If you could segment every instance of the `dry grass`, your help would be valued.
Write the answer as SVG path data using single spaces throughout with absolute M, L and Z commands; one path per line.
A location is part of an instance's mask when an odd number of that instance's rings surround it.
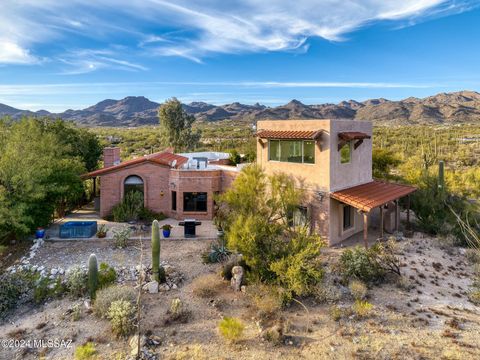
M 202 275 L 193 280 L 192 285 L 192 291 L 194 295 L 202 298 L 206 298 L 213 297 L 226 285 L 218 275 L 214 274 L 205 274 L 207 275 Z

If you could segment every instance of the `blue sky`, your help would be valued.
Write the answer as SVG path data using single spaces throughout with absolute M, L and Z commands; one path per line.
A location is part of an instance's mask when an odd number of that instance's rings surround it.
M 218 104 L 233 102 L 253 103 L 258 102 L 272 106 L 285 103 L 294 98 L 308 104 L 381 97 L 399 99 L 411 96 L 423 97 L 437 93 L 467 89 L 480 91 L 480 1 L 416 0 L 313 0 L 240 1 L 198 0 L 194 1 L 128 0 L 1 0 L 0 5 L 0 102 L 23 109 L 59 111 L 86 107 L 106 98 L 118 99 L 131 95 L 142 95 L 159 102 L 175 95 L 184 102 L 203 101 Z

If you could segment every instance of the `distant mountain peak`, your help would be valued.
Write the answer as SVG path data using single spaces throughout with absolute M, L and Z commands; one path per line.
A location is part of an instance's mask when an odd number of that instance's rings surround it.
M 286 104 L 275 107 L 269 107 L 256 103 L 252 105 L 248 105 L 237 102 L 218 106 L 199 101 L 195 101 L 188 104 L 182 104 L 183 109 L 188 113 L 194 115 L 199 121 L 218 121 L 223 119 L 254 121 L 264 119 L 309 119 L 316 118 L 331 119 L 340 118 L 345 119 L 368 120 L 378 124 L 426 124 L 472 122 L 480 122 L 480 93 L 473 91 L 466 90 L 450 93 L 442 93 L 424 98 L 411 97 L 398 101 L 393 101 L 383 98 L 371 99 L 364 101 L 349 100 L 334 104 L 305 105 L 295 98 Z M 52 114 L 45 110 L 35 112 L 17 109 L 8 105 L 0 104 L 0 116 L 7 115 L 15 119 L 24 116 L 48 116 L 73 121 L 81 125 L 94 126 L 134 126 L 154 124 L 158 124 L 158 118 L 157 111 L 160 104 L 152 101 L 143 96 L 128 96 L 120 100 L 106 99 L 84 109 L 78 110 L 70 110 L 57 114 Z

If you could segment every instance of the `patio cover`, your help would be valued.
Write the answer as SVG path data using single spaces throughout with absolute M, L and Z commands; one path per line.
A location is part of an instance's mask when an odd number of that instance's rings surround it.
M 256 136 L 260 138 L 267 139 L 294 139 L 317 140 L 321 136 L 322 130 L 303 131 L 287 130 L 261 130 L 257 132 Z
M 379 181 L 373 181 L 368 183 L 352 187 L 331 193 L 331 197 L 346 204 L 350 205 L 360 210 L 368 213 L 375 208 L 410 194 L 416 191 L 416 188 L 412 186 L 398 184 Z

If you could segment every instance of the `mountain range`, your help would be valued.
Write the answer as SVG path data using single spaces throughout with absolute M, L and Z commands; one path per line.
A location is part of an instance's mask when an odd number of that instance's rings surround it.
M 472 91 L 459 91 L 461 92 L 443 93 L 424 98 L 411 97 L 398 101 L 393 101 L 382 98 L 368 100 L 360 102 L 353 100 L 343 101 L 337 104 L 330 104 L 306 105 L 297 100 L 293 100 L 283 106 L 269 107 L 259 104 L 247 105 L 236 102 L 224 105 L 214 105 L 203 102 L 193 102 L 183 105 L 184 110 L 201 121 L 240 120 L 253 121 L 265 119 L 291 119 L 336 118 L 362 120 L 369 120 L 380 125 L 435 124 L 480 123 L 480 93 Z M 21 110 L 0 103 L 0 116 L 6 115 L 15 119 L 24 116 L 47 116 L 72 121 L 83 126 L 136 126 L 158 124 L 157 109 L 161 104 L 152 101 L 142 96 L 130 96 L 120 100 L 107 99 L 87 108 L 80 110 L 67 110 L 61 113 L 51 113 L 45 110 L 35 111 Z

